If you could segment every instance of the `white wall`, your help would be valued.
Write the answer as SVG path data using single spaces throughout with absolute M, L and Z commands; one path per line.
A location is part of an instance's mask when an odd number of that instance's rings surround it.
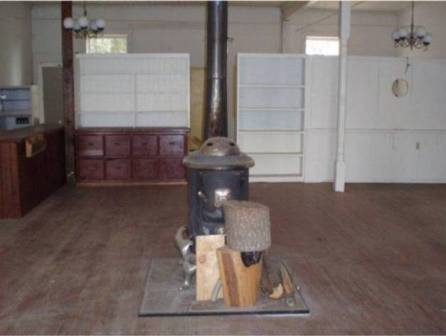
M 93 17 L 102 17 L 107 21 L 106 33 L 128 34 L 128 53 L 191 53 L 191 66 L 204 67 L 206 60 L 206 6 L 198 4 L 172 5 L 143 4 L 133 3 L 124 4 L 109 4 L 103 5 L 88 5 L 88 16 Z M 229 6 L 229 35 L 231 40 L 228 44 L 228 101 L 231 130 L 235 129 L 233 122 L 234 118 L 235 76 L 236 53 L 241 52 L 267 52 L 278 53 L 280 48 L 280 8 L 274 7 Z M 33 34 L 34 79 L 37 83 L 38 76 L 38 64 L 48 62 L 61 62 L 61 53 L 60 8 L 58 3 L 51 4 L 34 4 L 32 12 Z M 75 52 L 85 52 L 84 40 L 75 40 Z M 75 5 L 74 11 L 76 16 L 80 14 L 81 8 Z
M 349 54 L 353 55 L 376 56 L 396 56 L 397 51 L 394 48 L 390 37 L 398 22 L 398 17 L 396 13 L 386 12 L 371 12 L 355 10 L 352 13 L 352 26 L 351 37 L 349 43 Z M 305 53 L 305 40 L 306 36 L 338 36 L 338 15 L 337 10 L 330 10 L 303 8 L 291 16 L 286 22 L 284 26 L 284 52 L 291 53 Z
M 348 66 L 348 95 L 345 154 L 347 182 L 446 182 L 446 115 L 445 111 L 446 101 L 445 89 L 446 85 L 446 60 L 438 61 L 418 59 L 413 59 L 406 74 L 406 59 L 400 58 L 349 57 Z M 333 57 L 310 57 L 308 61 L 310 79 L 307 88 L 311 93 L 306 104 L 305 155 L 305 181 L 310 182 L 333 181 L 336 147 L 337 58 Z M 409 94 L 402 98 L 395 98 L 391 90 L 393 79 L 404 78 L 409 81 Z
M 427 30 L 433 35 L 433 42 L 427 51 L 417 50 L 412 51 L 407 48 L 398 48 L 398 56 L 414 56 L 418 58 L 446 58 L 446 2 L 438 1 L 440 2 L 415 2 L 415 25 L 424 25 Z M 411 12 L 409 7 L 401 13 L 398 18 L 398 24 L 402 26 L 409 25 L 410 21 Z
M 31 40 L 31 5 L 26 3 L 0 3 L 0 85 L 29 85 L 32 81 L 32 63 Z

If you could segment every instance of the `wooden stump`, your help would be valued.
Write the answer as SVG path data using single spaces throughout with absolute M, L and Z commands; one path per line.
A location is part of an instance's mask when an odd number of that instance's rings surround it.
M 230 200 L 224 203 L 225 226 L 227 237 L 227 245 L 232 249 L 244 252 L 258 252 L 263 251 L 269 248 L 271 244 L 270 223 L 270 211 L 268 207 L 259 203 L 247 201 Z
M 225 303 L 230 306 L 251 306 L 256 304 L 256 301 L 260 291 L 260 285 L 262 270 L 262 260 L 257 264 L 247 267 L 243 263 L 241 259 L 241 253 L 227 247 L 223 247 L 217 250 L 218 259 Z

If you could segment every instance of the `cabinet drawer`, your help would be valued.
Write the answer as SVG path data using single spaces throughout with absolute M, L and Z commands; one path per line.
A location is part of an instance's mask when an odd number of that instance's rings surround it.
M 153 135 L 134 135 L 132 138 L 132 148 L 133 156 L 138 157 L 145 157 L 156 156 L 158 151 L 157 148 L 157 136 Z
M 109 160 L 105 160 L 105 166 L 106 178 L 112 180 L 116 180 L 129 179 L 130 177 L 130 164 L 129 160 L 121 159 L 113 159 Z
M 133 162 L 132 173 L 133 171 L 133 178 L 136 179 L 140 180 L 155 179 L 158 177 L 158 162 L 157 160 L 147 159 L 134 159 Z
M 130 154 L 130 137 L 126 135 L 105 135 L 105 152 L 107 156 L 114 157 L 128 157 Z
M 185 170 L 182 161 L 182 159 L 170 158 L 165 158 L 160 160 L 160 170 L 159 174 L 161 178 L 166 179 L 184 179 L 185 175 Z
M 103 144 L 103 140 L 102 136 L 98 135 L 80 135 L 77 137 L 78 145 L 78 152 L 80 156 L 100 156 L 104 155 Z
M 102 180 L 104 177 L 104 172 L 103 161 L 101 160 L 87 159 L 79 160 L 79 175 L 81 179 L 92 180 Z
M 184 154 L 184 137 L 181 135 L 161 135 L 160 138 L 160 155 L 163 156 L 183 156 Z

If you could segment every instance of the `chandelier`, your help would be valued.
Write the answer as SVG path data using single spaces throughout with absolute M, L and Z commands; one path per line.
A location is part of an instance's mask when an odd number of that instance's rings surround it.
M 402 48 L 410 47 L 410 49 L 420 49 L 427 50 L 428 46 L 432 43 L 432 35 L 426 31 L 425 26 L 418 26 L 414 25 L 414 1 L 412 1 L 411 6 L 411 22 L 410 26 L 404 26 L 396 30 L 392 34 L 392 38 L 394 41 L 394 46 L 397 47 L 404 47 Z
M 83 16 L 77 19 L 70 17 L 66 17 L 63 22 L 64 29 L 74 32 L 76 38 L 94 38 L 98 36 L 104 30 L 105 26 L 105 22 L 102 18 L 96 19 L 89 19 L 87 15 L 86 5 L 83 2 Z

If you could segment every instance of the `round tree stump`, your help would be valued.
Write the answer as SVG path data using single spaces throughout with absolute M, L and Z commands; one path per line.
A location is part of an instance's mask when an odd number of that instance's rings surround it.
M 263 251 L 269 248 L 271 244 L 270 223 L 270 211 L 268 207 L 258 203 L 247 201 L 239 201 L 231 200 L 224 203 L 225 226 L 227 237 L 227 243 L 229 248 L 242 252 L 248 252 Z

